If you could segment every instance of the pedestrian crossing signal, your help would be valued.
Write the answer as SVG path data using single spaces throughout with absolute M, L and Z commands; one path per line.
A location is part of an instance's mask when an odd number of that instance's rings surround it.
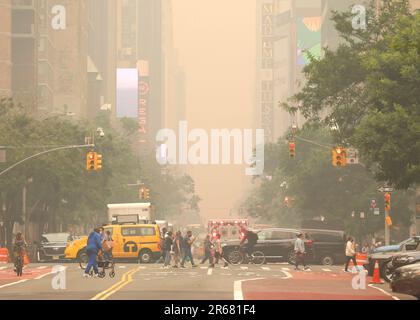
M 94 170 L 101 170 L 102 168 L 102 155 L 96 153 L 95 156 Z

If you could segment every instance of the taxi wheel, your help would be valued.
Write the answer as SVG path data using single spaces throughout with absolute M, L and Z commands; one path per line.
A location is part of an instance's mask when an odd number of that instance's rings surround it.
M 139 254 L 139 260 L 138 258 L 139 263 L 151 263 L 152 261 L 152 252 L 150 250 L 146 249 L 147 250 L 141 250 Z

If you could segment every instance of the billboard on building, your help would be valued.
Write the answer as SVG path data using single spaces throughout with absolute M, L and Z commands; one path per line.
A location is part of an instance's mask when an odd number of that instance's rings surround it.
M 139 96 L 138 92 L 139 84 L 139 77 L 137 68 L 118 68 L 117 71 L 116 84 L 117 88 L 116 101 L 116 114 L 117 118 L 138 118 L 138 112 Z
M 299 66 L 303 66 L 309 63 L 310 61 L 309 57 L 312 56 L 318 59 L 321 57 L 321 30 L 322 20 L 320 16 L 315 16 L 313 17 L 303 17 L 297 19 L 297 63 Z
M 137 69 L 139 81 L 138 88 L 138 94 L 139 98 L 138 109 L 139 139 L 140 144 L 143 145 L 148 143 L 149 133 L 149 126 L 148 122 L 149 114 L 150 85 L 149 72 L 149 62 L 146 60 L 139 60 L 137 63 Z

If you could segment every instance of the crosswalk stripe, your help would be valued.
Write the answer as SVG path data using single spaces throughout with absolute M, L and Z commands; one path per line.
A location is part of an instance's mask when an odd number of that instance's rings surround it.
M 239 267 L 243 270 L 248 270 L 248 267 Z
M 0 270 L 4 270 L 8 268 L 7 266 L 2 266 L 4 267 L 0 267 Z
M 45 269 L 48 267 L 46 266 L 40 266 L 36 268 L 36 269 L 40 270 Z
M 267 271 L 272 270 L 268 267 L 261 267 L 262 269 L 263 270 Z
M 290 268 L 282 268 L 282 270 L 286 271 L 290 271 Z
M 333 270 L 326 268 L 321 269 L 326 272 L 330 272 Z
M 208 267 L 199 267 L 202 269 L 208 269 Z

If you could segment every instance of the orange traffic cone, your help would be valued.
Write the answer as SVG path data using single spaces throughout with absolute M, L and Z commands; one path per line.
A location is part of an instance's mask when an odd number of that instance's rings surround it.
M 385 282 L 381 281 L 380 277 L 379 264 L 377 260 L 375 260 L 374 271 L 372 281 L 369 282 L 372 284 L 382 284 Z

